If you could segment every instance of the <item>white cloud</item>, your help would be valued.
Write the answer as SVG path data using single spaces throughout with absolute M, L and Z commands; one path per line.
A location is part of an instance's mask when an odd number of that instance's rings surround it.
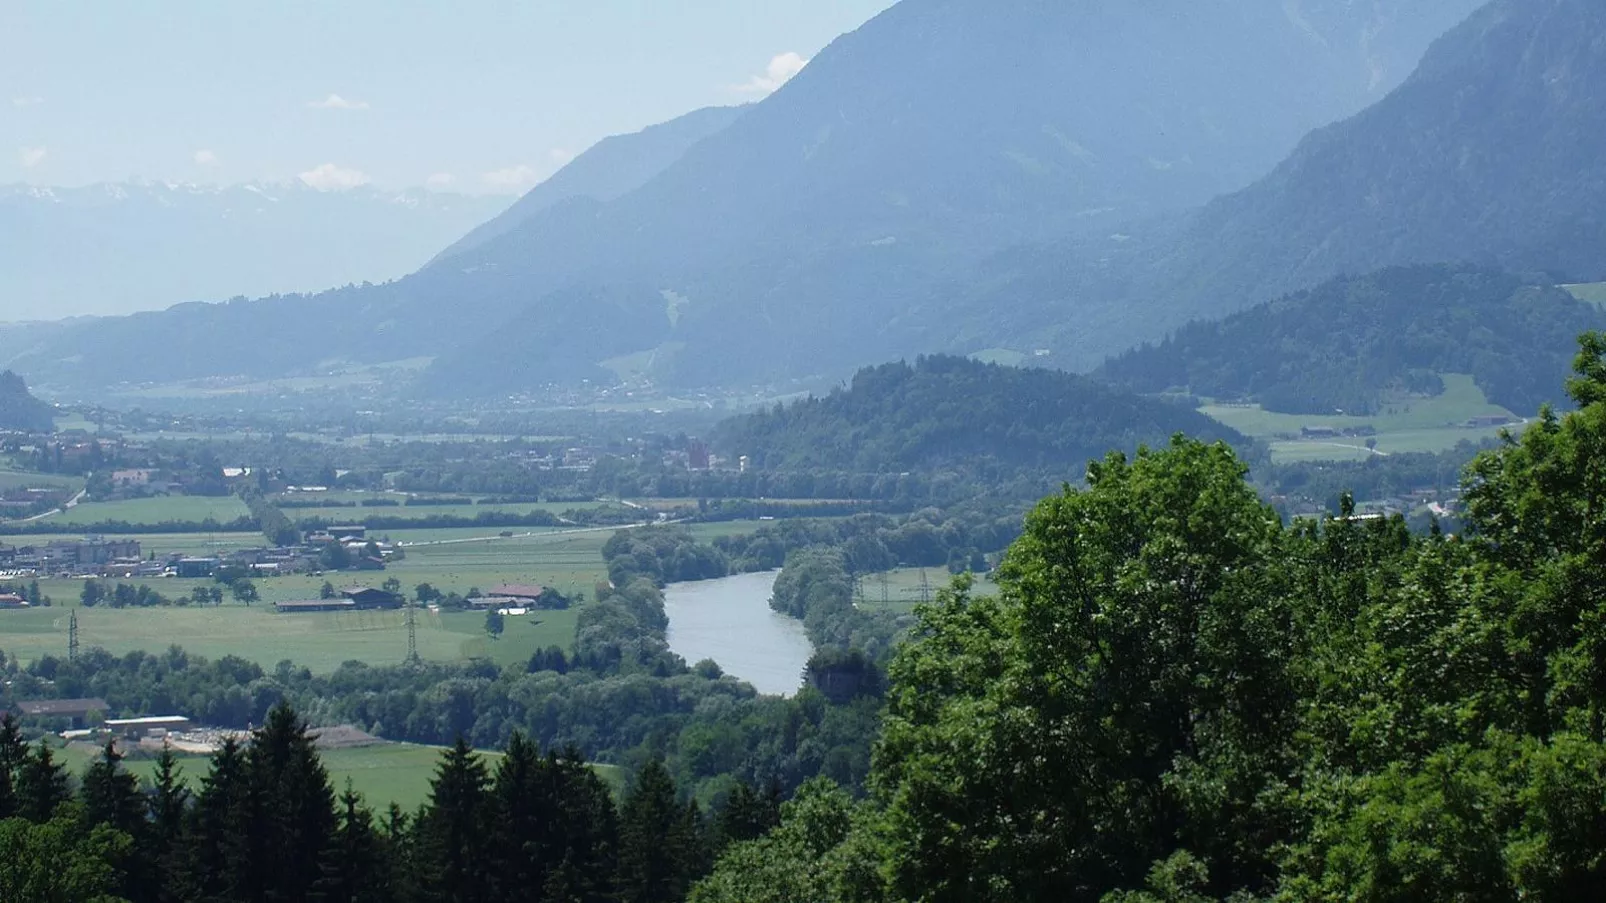
M 482 180 L 487 187 L 495 191 L 506 193 L 520 192 L 534 185 L 539 180 L 536 171 L 528 165 L 521 164 L 482 174 Z
M 338 94 L 332 93 L 322 100 L 308 102 L 307 106 L 311 108 L 330 110 L 369 110 L 369 104 L 365 101 L 349 100 Z
M 24 168 L 33 168 L 43 161 L 47 155 L 47 149 L 43 147 L 24 147 L 19 149 L 18 157 L 19 161 Z
M 548 156 L 551 161 L 559 166 L 565 166 L 574 160 L 576 156 L 575 152 L 562 148 L 553 148 L 548 152 Z
M 355 188 L 366 184 L 371 180 L 366 174 L 358 170 L 342 168 L 332 163 L 325 163 L 307 172 L 299 173 L 299 179 L 308 186 L 319 191 L 341 191 Z
M 199 149 L 193 155 L 193 160 L 198 165 L 208 167 L 213 167 L 219 165 L 219 160 L 215 152 L 209 149 Z
M 14 97 L 11 102 L 14 107 L 20 108 L 39 105 L 44 103 L 44 98 L 36 96 L 23 96 L 21 97 Z
M 456 178 L 453 174 L 444 172 L 430 175 L 426 180 L 426 186 L 431 189 L 440 190 L 448 187 L 455 183 Z
M 769 94 L 780 88 L 802 71 L 809 61 L 796 52 L 787 52 L 776 56 L 769 62 L 763 74 L 752 76 L 746 84 L 734 86 L 734 90 L 742 93 L 757 94 Z

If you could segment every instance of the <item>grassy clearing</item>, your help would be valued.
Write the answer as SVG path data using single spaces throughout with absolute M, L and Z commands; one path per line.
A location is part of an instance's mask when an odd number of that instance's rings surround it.
M 210 518 L 220 523 L 226 523 L 250 515 L 248 507 L 236 497 L 163 496 L 159 497 L 95 503 L 85 503 L 47 518 L 43 522 L 54 524 L 89 524 L 118 521 L 134 524 L 156 525 L 172 522 L 199 522 Z
M 67 476 L 42 474 L 0 467 L 0 491 L 24 488 L 35 488 L 66 489 L 74 491 L 82 490 L 84 484 L 84 479 Z
M 393 802 L 409 813 L 428 800 L 430 785 L 444 748 L 405 743 L 386 743 L 367 747 L 320 751 L 319 756 L 329 773 L 331 784 L 337 793 L 342 792 L 348 781 L 372 810 L 383 811 Z M 186 755 L 179 758 L 184 784 L 197 791 L 209 768 L 209 756 Z M 96 754 L 79 745 L 58 750 L 58 757 L 73 775 L 81 776 Z M 624 788 L 624 774 L 617 766 L 595 764 L 591 767 L 617 797 Z M 155 769 L 155 759 L 141 756 L 125 760 L 125 766 L 147 786 L 151 783 Z M 493 769 L 502 755 L 497 752 L 480 752 Z
M 143 534 L 115 537 L 137 540 L 141 545 L 141 552 L 147 555 L 154 553 L 160 559 L 172 554 L 203 556 L 226 553 L 242 549 L 262 547 L 266 542 L 262 533 L 219 532 L 215 533 Z M 43 545 L 52 541 L 69 540 L 75 538 L 70 534 L 20 534 L 0 536 L 0 542 L 15 546 Z M 164 590 L 164 595 L 172 594 Z
M 923 599 L 922 578 L 933 597 L 937 591 L 948 586 L 954 577 L 944 568 L 907 568 L 866 576 L 862 582 L 862 607 L 868 610 L 888 610 L 900 613 L 910 613 Z M 997 592 L 998 586 L 985 576 L 977 575 L 972 592 L 978 595 L 990 595 Z
M 1251 437 L 1272 440 L 1273 459 L 1282 462 L 1326 460 L 1361 460 L 1371 455 L 1364 438 L 1352 437 L 1304 440 L 1296 438 L 1304 427 L 1346 429 L 1370 426 L 1376 430 L 1377 451 L 1386 454 L 1450 450 L 1463 440 L 1477 442 L 1499 435 L 1500 427 L 1465 427 L 1464 423 L 1474 418 L 1492 416 L 1518 416 L 1490 402 L 1468 374 L 1444 374 L 1445 392 L 1434 398 L 1401 399 L 1374 416 L 1298 415 L 1269 412 L 1257 407 L 1206 405 L 1201 412 Z
M 1576 298 L 1606 309 L 1606 283 L 1591 283 L 1560 286 L 1571 294 Z
M 476 612 L 443 613 L 440 617 L 444 627 L 467 637 L 462 647 L 466 657 L 489 659 L 500 667 L 525 664 L 536 650 L 555 645 L 567 651 L 574 639 L 579 613 L 578 608 L 560 611 L 535 611 L 523 616 L 505 617 L 505 629 L 501 636 L 493 638 L 484 633 L 485 614 Z

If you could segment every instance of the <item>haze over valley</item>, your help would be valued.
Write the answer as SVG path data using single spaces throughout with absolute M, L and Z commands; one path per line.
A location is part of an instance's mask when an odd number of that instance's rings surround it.
M 1290 903 L 1315 900 L 1509 903 L 1598 899 L 1606 868 L 1606 5 L 1599 0 L 740 0 L 395 6 L 376 0 L 263 8 L 189 2 L 97 11 L 24 0 L 1 10 L 0 220 L 0 901 L 343 901 L 347 903 Z

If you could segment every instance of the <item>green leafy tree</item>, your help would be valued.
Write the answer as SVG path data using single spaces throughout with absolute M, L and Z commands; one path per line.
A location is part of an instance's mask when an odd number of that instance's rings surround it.
M 76 819 L 64 816 L 39 825 L 17 818 L 0 821 L 0 899 L 22 903 L 126 903 L 126 898 L 116 895 L 120 875 L 116 863 L 123 861 L 133 845 L 129 838 L 104 825 L 85 831 Z
M 485 632 L 493 637 L 500 637 L 505 629 L 505 617 L 500 610 L 492 608 L 487 610 L 484 625 Z

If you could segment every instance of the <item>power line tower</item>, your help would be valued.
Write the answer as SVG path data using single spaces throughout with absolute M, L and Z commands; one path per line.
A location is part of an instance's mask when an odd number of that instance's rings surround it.
M 76 608 L 70 610 L 69 624 L 68 651 L 69 661 L 73 662 L 77 661 L 79 649 L 79 629 Z
M 919 593 L 922 604 L 929 604 L 932 600 L 932 591 L 927 572 L 923 567 L 920 572 L 920 582 Z
M 408 650 L 406 663 L 410 665 L 418 665 L 420 660 L 417 648 L 416 623 L 416 603 L 410 599 L 406 604 L 405 611 L 405 620 L 407 631 Z

